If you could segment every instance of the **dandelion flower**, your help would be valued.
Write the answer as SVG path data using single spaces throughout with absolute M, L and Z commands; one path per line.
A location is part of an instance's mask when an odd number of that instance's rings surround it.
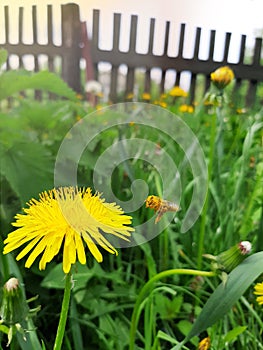
M 190 113 L 190 114 L 194 112 L 194 110 L 193 106 L 185 104 L 183 104 L 179 107 L 179 111 L 185 113 Z
M 142 99 L 145 100 L 150 100 L 151 98 L 151 97 L 150 93 L 146 92 L 145 91 L 142 95 Z
M 229 83 L 231 83 L 234 78 L 234 74 L 232 70 L 228 66 L 224 66 L 219 68 L 218 69 L 211 73 L 211 80 L 218 89 L 222 89 L 226 87 Z
M 178 86 L 175 86 L 169 91 L 169 95 L 175 97 L 187 97 L 188 95 L 188 93 L 184 90 Z
M 199 342 L 198 349 L 201 350 L 206 350 L 210 349 L 211 344 L 210 337 L 207 337 L 203 339 Z
M 82 265 L 86 263 L 84 243 L 85 242 L 90 252 L 99 263 L 103 261 L 102 255 L 97 246 L 97 244 L 110 253 L 117 255 L 117 251 L 105 237 L 109 234 L 128 241 L 131 233 L 134 229 L 128 226 L 131 222 L 131 217 L 124 214 L 122 209 L 115 203 L 105 203 L 105 200 L 101 198 L 101 194 L 92 195 L 91 188 L 81 189 L 73 187 L 64 187 L 41 193 L 39 200 L 31 199 L 28 204 L 29 207 L 24 209 L 24 214 L 17 214 L 13 226 L 18 227 L 18 229 L 10 233 L 4 242 L 5 245 L 3 253 L 6 254 L 26 244 L 27 244 L 15 259 L 19 260 L 32 251 L 26 261 L 25 266 L 29 268 L 38 256 L 42 255 L 39 264 L 39 269 L 44 270 L 46 266 L 59 252 L 63 244 L 63 270 L 66 274 L 70 271 L 71 265 L 75 263 L 77 258 Z
M 260 306 L 261 305 L 263 304 L 263 282 L 260 283 L 257 283 L 254 288 L 254 293 L 255 295 L 259 295 L 256 299 L 256 300 Z

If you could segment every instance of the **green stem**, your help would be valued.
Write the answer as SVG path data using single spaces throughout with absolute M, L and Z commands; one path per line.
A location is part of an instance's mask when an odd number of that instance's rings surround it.
M 209 187 L 208 190 L 201 218 L 200 230 L 198 246 L 197 259 L 197 268 L 200 269 L 202 265 L 202 261 L 203 249 L 205 233 L 206 223 L 207 213 L 209 201 Z M 212 177 L 213 164 L 214 160 L 215 146 L 216 134 L 217 118 L 216 114 L 213 114 L 211 118 L 211 126 L 210 147 L 209 153 L 208 174 L 208 183 L 209 185 Z
M 157 274 L 148 281 L 141 290 L 137 298 L 134 308 L 131 320 L 130 337 L 130 339 L 129 350 L 134 350 L 135 342 L 136 331 L 141 309 L 140 307 L 146 295 L 148 295 L 150 292 L 154 283 L 160 280 L 169 276 L 177 274 L 180 275 L 194 275 L 199 276 L 212 277 L 216 275 L 216 273 L 211 271 L 204 271 L 189 269 L 170 269 L 172 270 L 167 270 L 159 273 Z
M 162 234 L 161 236 L 160 234 L 159 240 L 160 244 L 159 245 L 161 254 L 160 255 L 161 259 L 160 260 L 160 269 L 162 270 L 166 270 L 168 266 L 169 250 L 169 240 L 168 233 L 167 229 L 165 229 Z M 159 177 L 156 173 L 155 178 L 155 183 L 157 194 L 160 197 L 162 197 L 162 187 L 160 179 L 160 175 Z
M 1 254 L 0 257 L 0 269 L 2 270 L 3 278 L 5 282 L 10 278 L 10 272 L 8 260 L 8 255 Z M 1 238 L 0 239 L 0 248 L 1 252 L 3 252 L 4 246 L 4 244 Z
M 72 287 L 71 280 L 71 275 L 70 271 L 67 275 L 66 273 L 65 285 L 64 294 L 61 311 L 59 323 L 58 327 L 55 341 L 53 350 L 60 350 L 61 348 L 64 336 L 67 318 L 69 307 L 71 291 L 71 285 Z

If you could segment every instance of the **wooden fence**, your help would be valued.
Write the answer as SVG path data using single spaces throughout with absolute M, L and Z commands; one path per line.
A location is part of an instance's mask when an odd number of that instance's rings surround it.
M 252 64 L 245 64 L 246 35 L 241 35 L 238 63 L 229 62 L 229 50 L 232 37 L 231 33 L 226 33 L 225 38 L 223 58 L 220 62 L 214 60 L 214 54 L 216 34 L 216 30 L 211 30 L 209 42 L 209 54 L 206 60 L 199 59 L 202 28 L 196 28 L 193 58 L 187 58 L 183 55 L 185 43 L 185 24 L 181 24 L 180 31 L 177 35 L 179 39 L 178 53 L 175 58 L 168 55 L 168 49 L 170 34 L 170 22 L 166 22 L 164 45 L 164 51 L 162 55 L 153 54 L 155 35 L 155 19 L 150 19 L 148 52 L 144 54 L 136 52 L 138 16 L 132 15 L 131 21 L 128 52 L 120 51 L 120 36 L 121 14 L 114 14 L 113 41 L 111 50 L 104 50 L 99 48 L 100 26 L 100 13 L 97 9 L 93 11 L 93 24 L 92 37 L 88 39 L 86 27 L 86 23 L 80 23 L 79 8 L 76 4 L 61 5 L 62 17 L 61 24 L 62 42 L 60 46 L 54 45 L 53 40 L 52 5 L 47 6 L 48 32 L 48 43 L 44 45 L 37 43 L 37 26 L 36 7 L 32 6 L 33 44 L 26 44 L 22 43 L 23 31 L 23 8 L 19 8 L 19 43 L 11 44 L 9 40 L 9 28 L 10 14 L 9 7 L 5 6 L 5 29 L 6 41 L 1 46 L 7 49 L 9 55 L 17 55 L 19 59 L 19 66 L 23 67 L 22 56 L 27 55 L 34 55 L 34 69 L 39 71 L 38 58 L 42 53 L 48 57 L 48 67 L 52 72 L 54 68 L 54 61 L 56 57 L 61 57 L 61 76 L 76 92 L 83 92 L 83 87 L 81 83 L 80 60 L 84 60 L 86 64 L 86 80 L 96 79 L 100 80 L 99 63 L 108 62 L 111 66 L 109 88 L 109 99 L 114 102 L 118 101 L 118 82 L 121 65 L 125 65 L 127 69 L 123 96 L 134 91 L 136 76 L 136 70 L 141 67 L 144 71 L 144 92 L 150 92 L 152 83 L 151 76 L 152 69 L 160 68 L 161 72 L 161 78 L 159 86 L 159 93 L 164 92 L 167 72 L 172 70 L 177 74 L 173 85 L 180 85 L 182 73 L 190 72 L 189 103 L 193 102 L 196 95 L 197 79 L 200 74 L 204 77 L 205 90 L 210 85 L 210 73 L 220 66 L 227 65 L 234 70 L 236 78 L 236 89 L 240 88 L 243 81 L 248 81 L 247 104 L 253 103 L 259 82 L 263 82 L 263 66 L 261 61 L 262 45 L 262 38 L 256 38 L 253 53 Z

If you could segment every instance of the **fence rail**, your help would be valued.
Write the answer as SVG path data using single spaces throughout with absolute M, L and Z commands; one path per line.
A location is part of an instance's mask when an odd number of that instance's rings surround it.
M 110 76 L 109 97 L 115 103 L 118 99 L 118 91 L 119 69 L 124 64 L 127 68 L 127 72 L 123 96 L 134 91 L 136 76 L 136 70 L 140 68 L 144 69 L 144 92 L 150 92 L 152 83 L 151 76 L 151 70 L 157 68 L 161 70 L 161 77 L 159 89 L 160 94 L 164 91 L 167 71 L 173 71 L 177 74 L 173 85 L 180 85 L 182 73 L 186 72 L 190 73 L 189 102 L 193 102 L 196 96 L 197 78 L 200 74 L 205 77 L 205 90 L 210 84 L 210 73 L 221 65 L 227 65 L 234 70 L 236 78 L 236 89 L 240 88 L 243 81 L 248 81 L 247 104 L 253 103 L 259 82 L 263 82 L 262 47 L 262 38 L 256 38 L 253 53 L 252 64 L 245 64 L 246 35 L 242 35 L 240 39 L 240 46 L 237 63 L 229 62 L 229 51 L 232 38 L 232 33 L 226 33 L 225 37 L 223 57 L 221 61 L 215 61 L 214 57 L 216 30 L 211 30 L 209 42 L 209 54 L 206 60 L 200 59 L 200 45 L 202 32 L 202 28 L 196 28 L 193 58 L 184 58 L 185 36 L 186 25 L 182 23 L 178 34 L 178 53 L 176 57 L 169 56 L 168 50 L 171 28 L 170 22 L 166 22 L 164 42 L 164 51 L 162 55 L 156 55 L 153 51 L 155 39 L 155 19 L 150 19 L 148 50 L 146 54 L 136 52 L 136 47 L 138 32 L 138 16 L 132 14 L 131 21 L 128 52 L 120 51 L 121 14 L 114 14 L 112 50 L 104 50 L 99 48 L 100 26 L 100 10 L 93 10 L 93 23 L 92 38 L 87 37 L 86 23 L 81 23 L 78 5 L 74 4 L 61 5 L 62 17 L 61 23 L 62 41 L 61 46 L 53 45 L 52 5 L 48 5 L 47 9 L 48 29 L 48 41 L 46 45 L 40 45 L 37 41 L 37 27 L 36 6 L 32 6 L 33 44 L 29 45 L 22 42 L 23 32 L 23 8 L 19 8 L 19 43 L 11 44 L 9 40 L 9 30 L 10 12 L 8 6 L 5 7 L 5 27 L 6 41 L 1 46 L 7 49 L 9 55 L 17 55 L 19 59 L 19 66 L 23 67 L 22 56 L 27 55 L 34 55 L 34 69 L 39 71 L 38 56 L 44 53 L 48 58 L 48 68 L 53 72 L 55 57 L 61 57 L 61 74 L 63 79 L 74 89 L 78 92 L 84 91 L 81 85 L 80 62 L 82 58 L 86 63 L 86 80 L 95 79 L 100 79 L 99 64 L 107 61 L 111 66 Z

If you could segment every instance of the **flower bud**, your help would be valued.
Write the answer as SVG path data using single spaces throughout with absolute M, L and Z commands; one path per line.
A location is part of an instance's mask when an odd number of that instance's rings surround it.
M 9 326 L 14 325 L 23 321 L 27 317 L 29 310 L 21 289 L 18 279 L 14 278 L 10 278 L 5 284 L 3 288 L 3 295 L 2 302 L 0 310 L 0 314 L 1 322 Z
M 231 271 L 241 263 L 251 251 L 252 246 L 250 242 L 246 241 L 243 241 L 223 252 L 217 256 L 217 261 L 223 268 L 226 272 L 230 272 Z
M 234 74 L 232 70 L 227 66 L 225 66 L 218 68 L 218 69 L 211 73 L 211 80 L 218 89 L 223 89 L 230 83 L 231 83 L 234 78 Z

